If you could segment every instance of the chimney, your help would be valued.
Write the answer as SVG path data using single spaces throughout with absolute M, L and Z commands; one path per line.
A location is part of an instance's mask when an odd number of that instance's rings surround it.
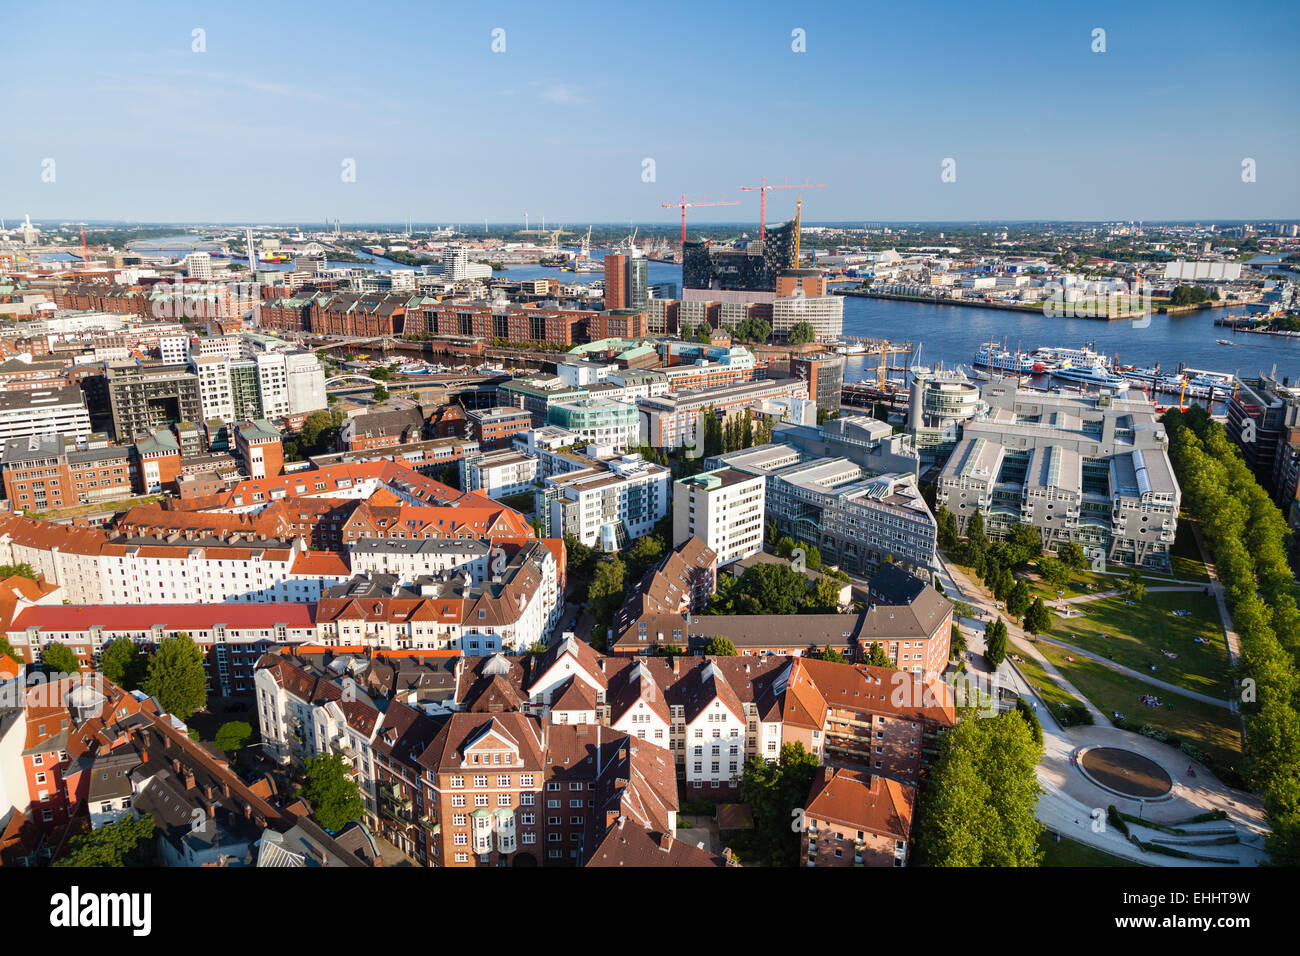
M 680 674 L 680 655 L 674 654 L 672 657 L 672 672 L 675 676 Z
M 183 774 L 184 785 L 187 791 L 193 789 L 195 785 L 195 779 L 194 774 L 191 768 L 186 767 Z
M 661 833 L 660 836 L 659 843 L 660 851 L 667 852 L 671 849 L 672 839 L 668 833 Z

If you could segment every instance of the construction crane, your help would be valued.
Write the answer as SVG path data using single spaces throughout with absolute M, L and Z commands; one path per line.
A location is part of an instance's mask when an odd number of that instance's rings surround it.
M 684 246 L 686 239 L 686 209 L 691 208 L 709 206 L 717 206 L 738 205 L 739 201 L 727 201 L 724 194 L 720 201 L 708 201 L 706 196 L 697 202 L 687 202 L 686 197 L 684 193 L 678 203 L 661 203 L 662 208 L 681 208 L 681 258 L 684 266 Z
M 760 240 L 765 239 L 766 199 L 767 192 L 773 190 L 827 188 L 825 184 L 813 184 L 806 182 L 802 184 L 792 184 L 786 183 L 778 185 L 770 185 L 766 183 L 766 179 L 762 178 L 758 186 L 741 186 L 742 191 L 760 191 L 761 200 L 760 207 Z

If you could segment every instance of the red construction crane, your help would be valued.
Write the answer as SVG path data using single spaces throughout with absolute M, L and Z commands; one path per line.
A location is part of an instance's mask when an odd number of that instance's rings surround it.
M 687 202 L 685 194 L 682 194 L 680 201 L 676 203 L 661 203 L 662 208 L 680 208 L 682 224 L 681 241 L 681 257 L 684 265 L 684 244 L 686 240 L 686 212 L 688 208 L 711 206 L 738 205 L 740 201 L 725 201 L 725 193 L 720 201 L 708 201 L 706 196 L 696 202 Z
M 760 191 L 761 200 L 760 217 L 760 240 L 765 239 L 766 199 L 767 192 L 773 190 L 827 188 L 825 184 L 813 184 L 806 182 L 802 184 L 792 184 L 768 185 L 765 178 L 761 178 L 760 185 L 754 186 L 741 186 L 742 191 Z

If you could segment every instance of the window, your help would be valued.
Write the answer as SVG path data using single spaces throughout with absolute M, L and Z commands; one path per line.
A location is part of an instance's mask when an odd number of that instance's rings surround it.
M 512 806 L 511 795 L 502 793 L 504 794 L 499 794 L 497 799 L 499 807 L 508 807 Z

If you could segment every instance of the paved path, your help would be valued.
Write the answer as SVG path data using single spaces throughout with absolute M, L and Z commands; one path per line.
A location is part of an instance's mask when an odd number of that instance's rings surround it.
M 1135 733 L 1115 728 L 1097 708 L 1050 664 L 1017 626 L 1008 622 L 1009 643 L 1036 660 L 1063 689 L 1079 699 L 1093 716 L 1096 725 L 1062 728 L 1034 689 L 1008 658 L 998 670 L 997 678 L 1028 701 L 1038 715 L 1044 731 L 1044 755 L 1037 768 L 1043 791 L 1035 814 L 1046 828 L 1113 855 L 1152 866 L 1222 866 L 1142 851 L 1114 829 L 1101 823 L 1107 806 L 1114 804 L 1119 810 L 1155 822 L 1173 822 L 1215 809 L 1226 811 L 1242 843 L 1189 850 L 1235 860 L 1240 865 L 1258 865 L 1268 860 L 1262 845 L 1267 828 L 1261 802 L 1255 795 L 1226 786 L 1201 764 L 1192 761 L 1175 748 Z M 1081 747 L 1112 746 L 1140 753 L 1162 766 L 1175 784 L 1170 800 L 1145 804 L 1103 790 L 1084 777 L 1074 764 L 1073 756 Z M 961 624 L 968 633 L 968 649 L 982 653 L 984 621 L 999 611 L 990 598 L 957 568 L 944 566 L 939 575 L 951 597 L 967 602 L 984 616 L 980 619 L 962 619 Z M 1189 692 L 1177 687 L 1176 693 L 1189 697 Z M 1189 765 L 1196 772 L 1194 777 L 1186 776 Z
M 1240 655 L 1240 642 L 1227 606 L 1222 582 L 1218 578 L 1213 563 L 1208 557 L 1208 550 L 1204 543 L 1199 524 L 1193 523 L 1191 528 L 1203 561 L 1211 579 L 1211 587 L 1216 599 L 1225 633 L 1230 663 L 1235 664 Z
M 1122 596 L 1123 592 L 1116 590 L 1103 591 L 1105 592 L 1090 593 L 1069 598 L 1056 597 L 1044 602 L 1050 606 L 1054 604 L 1080 604 L 1108 598 Z M 1203 592 L 1209 587 L 1208 583 L 1194 586 L 1162 586 L 1150 587 L 1146 589 L 1148 593 L 1161 592 Z

